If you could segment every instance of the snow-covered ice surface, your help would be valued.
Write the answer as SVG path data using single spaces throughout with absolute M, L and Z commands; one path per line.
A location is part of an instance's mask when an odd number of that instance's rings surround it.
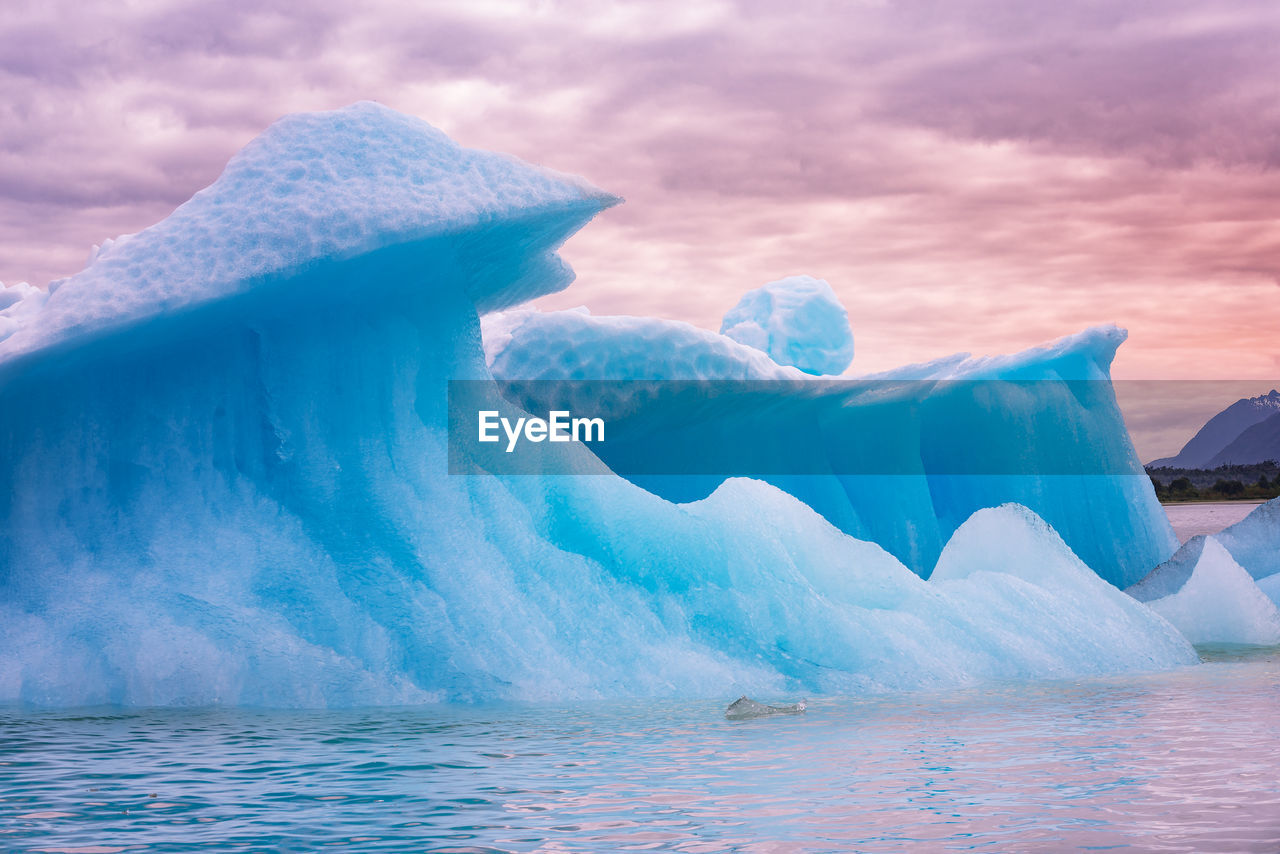
M 486 359 L 495 377 L 528 380 L 742 380 L 759 381 L 804 379 L 806 375 L 792 367 L 780 366 L 757 349 L 687 323 L 646 317 L 594 316 L 584 309 L 550 312 L 519 309 L 485 315 L 482 321 Z
M 14 333 L 42 308 L 48 297 L 48 292 L 23 282 L 8 286 L 0 282 L 0 343 Z
M 827 281 L 803 275 L 785 278 L 747 292 L 723 318 L 720 333 L 726 337 L 766 353 L 778 364 L 795 367 L 806 373 L 816 375 L 838 375 L 848 368 L 854 356 L 854 340 L 847 313 Z
M 854 692 L 1171 667 L 1195 661 L 1193 650 L 1167 622 L 1099 580 L 1042 520 L 1025 508 L 1005 507 L 947 520 L 938 580 L 926 582 L 879 545 L 842 533 L 799 499 L 761 481 L 730 479 L 704 500 L 679 506 L 615 476 L 579 445 L 558 446 L 563 470 L 597 476 L 448 476 L 446 381 L 488 378 L 478 314 L 563 287 L 572 276 L 554 250 L 614 198 L 583 184 L 500 156 L 461 150 L 426 125 L 372 104 L 283 119 L 232 161 L 223 177 L 158 225 L 104 248 L 85 271 L 63 282 L 0 345 L 0 698 L 60 706 L 104 703 L 332 706 L 435 701 Z M 1049 349 L 1062 358 L 973 362 L 965 370 L 1096 370 L 1119 334 L 1102 330 Z M 1128 534 L 1138 549 L 1151 547 L 1153 535 L 1126 513 L 1095 521 L 1098 538 Z M 714 335 L 725 365 L 764 356 Z M 1090 512 L 1120 509 L 1119 497 L 1088 505 Z M 971 493 L 972 502 L 1005 494 L 993 487 Z M 1118 429 L 1105 418 L 1077 429 Z
M 84 271 L 59 283 L 43 307 L 0 344 L 0 361 L 65 342 L 80 345 L 86 337 L 267 287 L 314 265 L 331 264 L 390 247 L 456 236 L 433 253 L 435 265 L 454 263 L 467 271 L 467 280 L 457 283 L 480 309 L 489 310 L 522 302 L 567 286 L 572 273 L 555 255 L 513 252 L 529 269 L 512 268 L 500 258 L 477 258 L 471 263 L 459 256 L 478 250 L 477 236 L 503 239 L 494 232 L 504 229 L 512 246 L 559 239 L 618 199 L 577 179 L 521 164 L 508 156 L 463 148 L 424 122 L 368 101 L 338 111 L 290 115 L 280 120 L 232 158 L 219 178 L 158 224 L 125 239 L 104 242 Z

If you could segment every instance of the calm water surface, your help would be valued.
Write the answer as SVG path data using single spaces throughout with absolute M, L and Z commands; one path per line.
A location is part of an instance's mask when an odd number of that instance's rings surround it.
M 722 701 L 299 712 L 227 710 L 0 710 L 0 851 L 311 851 L 564 852 L 1007 851 L 1129 847 L 1145 851 L 1280 851 L 1280 650 L 1203 650 L 1207 663 L 1170 673 L 862 699 L 815 698 L 805 716 L 727 722 Z
M 1223 529 L 1242 520 L 1262 502 L 1244 501 L 1233 502 L 1203 502 L 1163 505 L 1180 542 L 1185 542 L 1193 536 L 1217 533 Z

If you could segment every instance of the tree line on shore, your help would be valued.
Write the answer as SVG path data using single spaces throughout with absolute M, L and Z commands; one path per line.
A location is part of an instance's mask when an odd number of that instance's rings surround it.
M 1263 500 L 1280 497 L 1280 464 L 1273 460 L 1258 464 L 1221 466 L 1215 469 L 1186 469 L 1163 467 L 1146 469 L 1160 501 L 1200 500 Z

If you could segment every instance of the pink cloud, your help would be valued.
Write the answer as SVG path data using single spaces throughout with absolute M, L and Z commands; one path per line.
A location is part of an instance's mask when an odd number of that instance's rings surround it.
M 491 2 L 433 10 L 391 1 L 352 10 L 338 3 L 65 5 L 24 8 L 0 28 L 0 279 L 43 281 L 78 270 L 91 243 L 148 225 L 216 176 L 227 157 L 279 114 L 372 98 L 427 119 L 466 144 L 502 150 L 588 179 L 628 199 L 565 247 L 580 281 L 543 305 L 679 318 L 713 328 L 743 290 L 801 271 L 828 279 L 849 307 L 859 342 L 854 371 L 870 371 L 957 351 L 994 352 L 1022 348 L 1093 323 L 1116 321 L 1132 331 L 1116 365 L 1118 376 L 1267 376 L 1279 365 L 1275 285 L 1280 268 L 1276 165 L 1280 111 L 1271 104 L 1280 17 L 1269 3 L 1174 2 L 1154 9 L 1080 2 L 1011 5 L 984 2 L 847 4 L 821 15 L 774 3 L 535 4 Z

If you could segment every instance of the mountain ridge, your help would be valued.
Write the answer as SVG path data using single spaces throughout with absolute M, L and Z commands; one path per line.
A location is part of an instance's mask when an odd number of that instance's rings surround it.
M 1280 458 L 1280 414 L 1280 390 L 1272 389 L 1269 393 L 1250 398 L 1242 398 L 1211 417 L 1175 456 L 1153 460 L 1146 465 L 1150 468 L 1162 467 L 1196 469 L 1211 469 L 1226 464 L 1246 464 L 1263 462 L 1268 459 Z M 1270 422 L 1271 426 L 1256 432 L 1251 431 Z

